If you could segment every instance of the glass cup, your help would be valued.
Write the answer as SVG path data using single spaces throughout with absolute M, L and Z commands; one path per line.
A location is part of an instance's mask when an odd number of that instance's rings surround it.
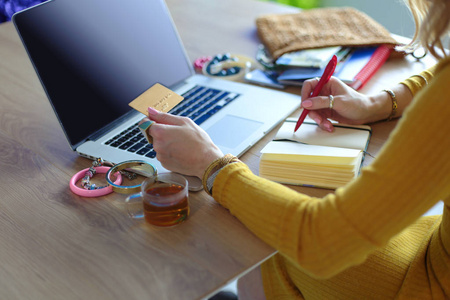
M 187 219 L 189 214 L 188 189 L 188 182 L 183 176 L 175 173 L 160 173 L 145 179 L 141 186 L 141 192 L 137 194 L 133 194 L 126 198 L 126 205 L 129 216 L 134 219 L 139 219 L 144 218 L 149 223 L 158 226 L 162 226 L 166 227 L 175 225 Z

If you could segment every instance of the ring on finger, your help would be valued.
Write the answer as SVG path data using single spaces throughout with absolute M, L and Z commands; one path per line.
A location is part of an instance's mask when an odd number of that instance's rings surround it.
M 153 143 L 153 139 L 148 133 L 148 129 L 156 122 L 149 120 L 148 120 L 139 125 L 138 127 L 146 139 L 149 144 L 151 144 Z
M 334 104 L 334 96 L 332 95 L 330 95 L 328 96 L 329 100 L 329 107 L 332 111 Z

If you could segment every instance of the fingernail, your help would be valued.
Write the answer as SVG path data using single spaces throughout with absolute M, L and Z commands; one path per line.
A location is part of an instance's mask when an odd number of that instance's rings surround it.
M 148 110 L 147 108 L 149 115 L 156 115 L 160 112 L 159 111 L 151 107 L 148 107 Z
M 323 127 L 325 127 L 327 131 L 332 132 L 333 132 L 333 128 L 332 128 L 331 124 L 327 123 L 323 125 L 325 126 Z
M 311 107 L 312 107 L 312 101 L 310 100 L 306 100 L 302 102 L 302 106 L 306 108 Z

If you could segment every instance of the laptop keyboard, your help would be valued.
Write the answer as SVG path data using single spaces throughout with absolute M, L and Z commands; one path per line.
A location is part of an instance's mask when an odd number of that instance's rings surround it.
M 151 158 L 156 157 L 156 153 L 153 148 L 153 144 L 149 144 L 141 132 L 138 127 L 138 123 L 131 126 L 105 143 L 110 146 L 131 152 L 144 156 Z
M 196 124 L 200 125 L 231 102 L 237 98 L 240 94 L 199 86 L 195 86 L 190 90 L 183 94 L 184 100 L 182 101 L 170 111 L 171 114 L 188 117 L 192 119 Z M 150 145 L 138 128 L 138 123 L 136 123 L 109 140 L 104 144 L 150 158 L 156 158 L 156 154 L 151 143 Z
M 183 94 L 184 100 L 175 107 L 169 112 L 175 115 L 190 117 L 196 124 L 200 125 L 205 121 L 239 96 L 239 94 L 229 92 L 216 89 L 208 88 L 201 86 L 195 86 L 195 87 Z

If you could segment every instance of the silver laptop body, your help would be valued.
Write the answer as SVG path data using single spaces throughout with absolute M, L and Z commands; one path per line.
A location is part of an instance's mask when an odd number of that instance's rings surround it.
M 115 163 L 135 159 L 150 161 L 160 171 L 165 170 L 156 159 L 117 147 L 111 147 L 110 140 L 145 117 L 129 107 L 128 103 L 156 83 L 160 83 L 182 95 L 198 86 L 225 91 L 237 97 L 200 125 L 224 153 L 230 153 L 237 156 L 242 154 L 301 105 L 299 96 L 269 89 L 195 74 L 164 1 L 157 0 L 51 0 L 13 15 L 13 21 L 72 149 L 82 156 L 92 159 L 99 157 Z

